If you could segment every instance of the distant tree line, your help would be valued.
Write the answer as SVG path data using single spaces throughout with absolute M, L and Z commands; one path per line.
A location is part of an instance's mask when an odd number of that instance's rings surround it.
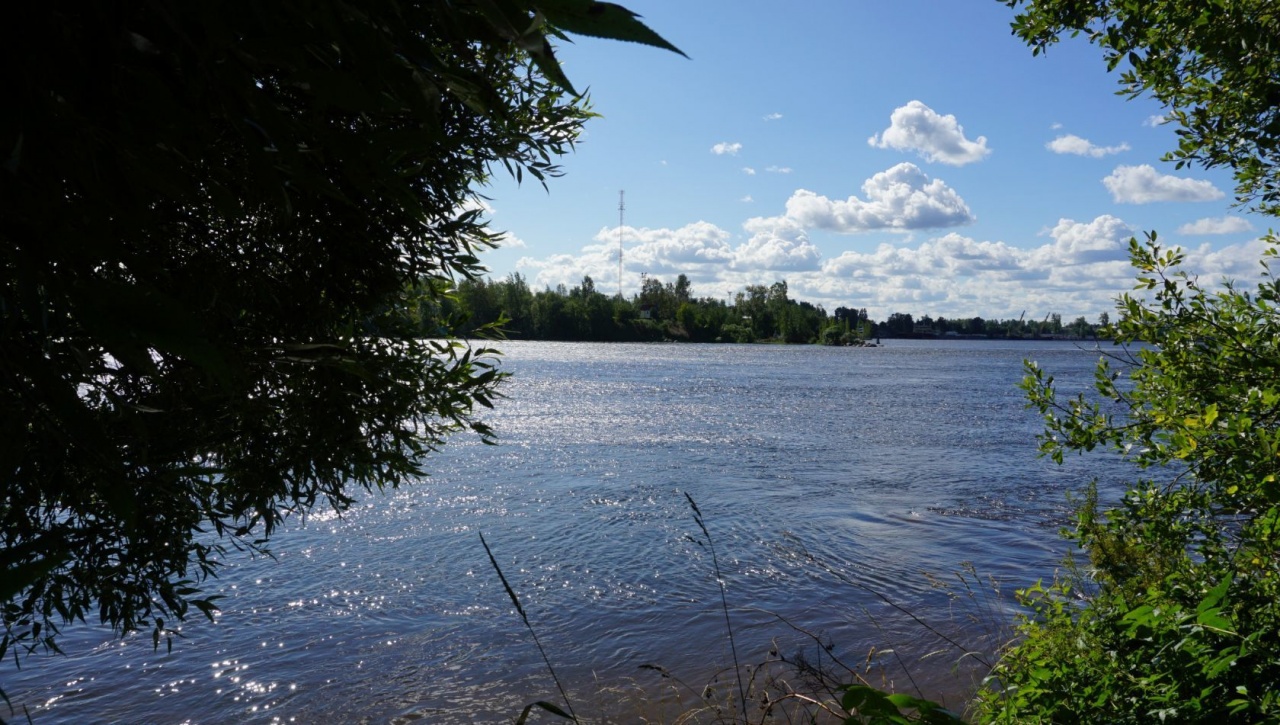
M 589 341 L 767 342 L 801 344 L 862 345 L 880 338 L 971 337 L 979 338 L 1084 339 L 1095 337 L 1108 321 L 1104 312 L 1096 324 L 1081 317 L 1064 324 L 1061 314 L 1051 313 L 1040 320 L 965 318 L 921 317 L 895 312 L 883 321 L 872 320 L 865 309 L 840 306 L 829 314 L 822 306 L 790 298 L 786 280 L 767 285 L 749 285 L 734 295 L 732 302 L 710 297 L 695 297 L 688 277 L 682 273 L 672 283 L 645 276 L 639 293 L 627 298 L 600 292 L 589 275 L 571 289 L 563 285 L 534 292 L 520 273 L 513 273 L 501 280 L 479 278 L 463 280 L 450 295 L 422 294 L 423 304 L 409 314 L 427 337 L 451 332 L 464 337 L 485 335 L 498 328 L 509 339 Z
M 1085 339 L 1098 336 L 1100 330 L 1109 324 L 1109 316 L 1105 312 L 1100 315 L 1097 323 L 1091 323 L 1082 315 L 1065 324 L 1060 313 L 1050 313 L 1041 320 L 1025 320 L 1025 314 L 1016 320 L 986 319 L 981 317 L 963 318 L 933 318 L 927 315 L 915 319 L 911 314 L 892 313 L 885 322 L 876 326 L 878 334 L 884 337 L 913 337 L 954 336 L 1000 338 L 1010 337 L 1014 338 Z

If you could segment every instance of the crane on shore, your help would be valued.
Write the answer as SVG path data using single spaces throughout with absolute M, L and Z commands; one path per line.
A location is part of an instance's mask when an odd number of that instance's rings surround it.
M 1023 310 L 1016 324 L 1017 331 L 1015 335 L 1015 323 L 1009 322 L 1006 331 L 1006 337 L 1009 338 L 1015 337 L 1022 338 L 1022 323 L 1027 311 Z

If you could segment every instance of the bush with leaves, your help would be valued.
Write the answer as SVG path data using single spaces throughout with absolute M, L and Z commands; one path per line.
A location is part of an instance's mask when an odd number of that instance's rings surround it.
M 1074 566 L 1060 582 L 1021 593 L 1033 612 L 1023 629 L 1024 638 L 997 667 L 982 706 L 990 718 L 1014 721 L 1253 721 L 1280 716 L 1280 662 L 1273 649 L 1280 636 L 1280 321 L 1280 284 L 1269 274 L 1274 248 L 1267 254 L 1265 279 L 1252 293 L 1230 286 L 1212 292 L 1178 268 L 1183 255 L 1160 247 L 1152 234 L 1146 244 L 1131 242 L 1131 257 L 1139 272 L 1139 294 L 1121 297 L 1119 322 L 1110 331 L 1125 352 L 1103 358 L 1096 371 L 1096 398 L 1082 394 L 1065 399 L 1056 394 L 1053 378 L 1030 362 L 1025 384 L 1031 403 L 1046 417 L 1040 450 L 1061 462 L 1065 452 L 1110 448 L 1154 475 L 1133 485 L 1116 507 L 1102 509 L 1095 490 L 1082 503 L 1073 537 L 1087 556 L 1088 567 Z
M 1280 660 L 1272 651 L 1280 636 L 1280 312 L 1280 287 L 1269 266 L 1276 256 L 1275 236 L 1262 262 L 1264 274 L 1256 290 L 1204 284 L 1180 269 L 1182 252 L 1162 248 L 1153 232 L 1143 244 L 1132 239 L 1129 254 L 1137 272 L 1137 292 L 1120 297 L 1118 321 L 1105 331 L 1123 351 L 1103 358 L 1096 371 L 1095 394 L 1064 398 L 1057 393 L 1052 377 L 1030 363 L 1024 387 L 1047 423 L 1040 450 L 1060 462 L 1065 453 L 1109 448 L 1147 473 L 1114 505 L 1102 506 L 1094 489 L 1080 506 L 1073 538 L 1085 556 L 1082 562 L 1069 561 L 1064 578 L 1020 593 L 1029 610 L 1019 641 L 1003 656 L 978 702 L 982 719 L 1015 722 L 1255 721 L 1280 719 Z M 1118 0 L 1001 0 L 1019 11 L 1012 30 L 1039 54 L 1065 35 L 1083 35 L 1103 49 L 1109 69 L 1121 68 L 1121 95 L 1150 95 L 1163 103 L 1181 141 L 1166 158 L 1182 166 L 1227 167 L 1236 175 L 1238 200 L 1272 216 L 1280 212 L 1280 45 L 1280 8 L 1271 0 L 1122 2 Z

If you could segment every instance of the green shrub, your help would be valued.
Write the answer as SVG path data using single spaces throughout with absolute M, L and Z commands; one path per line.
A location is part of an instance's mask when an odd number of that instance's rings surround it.
M 1086 558 L 1088 569 L 1070 565 L 1062 579 L 1049 586 L 1037 585 L 1019 594 L 1029 611 L 1021 628 L 1021 638 L 996 667 L 976 709 L 981 719 L 1010 722 L 1254 722 L 1279 718 L 1280 660 L 1273 647 L 1280 639 L 1280 490 L 1276 483 L 1280 465 L 1280 288 L 1266 267 L 1276 249 L 1267 251 L 1264 281 L 1252 294 L 1229 286 L 1211 293 L 1177 268 L 1183 255 L 1161 249 L 1152 234 L 1145 245 L 1130 243 L 1143 297 L 1124 295 L 1119 302 L 1120 320 L 1111 331 L 1126 352 L 1101 359 L 1096 374 L 1096 396 L 1061 399 L 1051 378 L 1030 362 L 1024 386 L 1032 404 L 1046 419 L 1040 450 L 1060 462 L 1064 454 L 1111 447 L 1141 468 L 1164 476 L 1135 483 L 1117 505 L 1103 511 L 1094 489 L 1079 508 L 1073 537 Z

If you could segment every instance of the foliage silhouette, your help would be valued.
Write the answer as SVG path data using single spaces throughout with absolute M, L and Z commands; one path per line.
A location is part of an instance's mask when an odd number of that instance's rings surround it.
M 559 68 L 550 42 L 571 32 L 639 42 L 675 50 L 621 6 L 587 0 L 491 0 L 463 2 L 105 2 L 14 5 L 0 34 L 0 349 L 0 598 L 5 626 L 0 656 L 57 647 L 58 625 L 92 616 L 121 632 L 150 628 L 156 642 L 193 608 L 211 617 L 217 602 L 199 591 L 230 548 L 260 551 L 289 515 L 320 505 L 343 511 L 357 491 L 393 487 L 422 477 L 424 458 L 459 428 L 491 437 L 476 411 L 490 405 L 501 378 L 490 349 L 423 337 L 410 312 L 438 305 L 457 283 L 482 273 L 478 254 L 498 243 L 472 201 L 494 168 L 543 182 L 559 173 L 553 158 L 570 150 L 590 111 Z M 451 333 L 447 318 L 430 335 Z

